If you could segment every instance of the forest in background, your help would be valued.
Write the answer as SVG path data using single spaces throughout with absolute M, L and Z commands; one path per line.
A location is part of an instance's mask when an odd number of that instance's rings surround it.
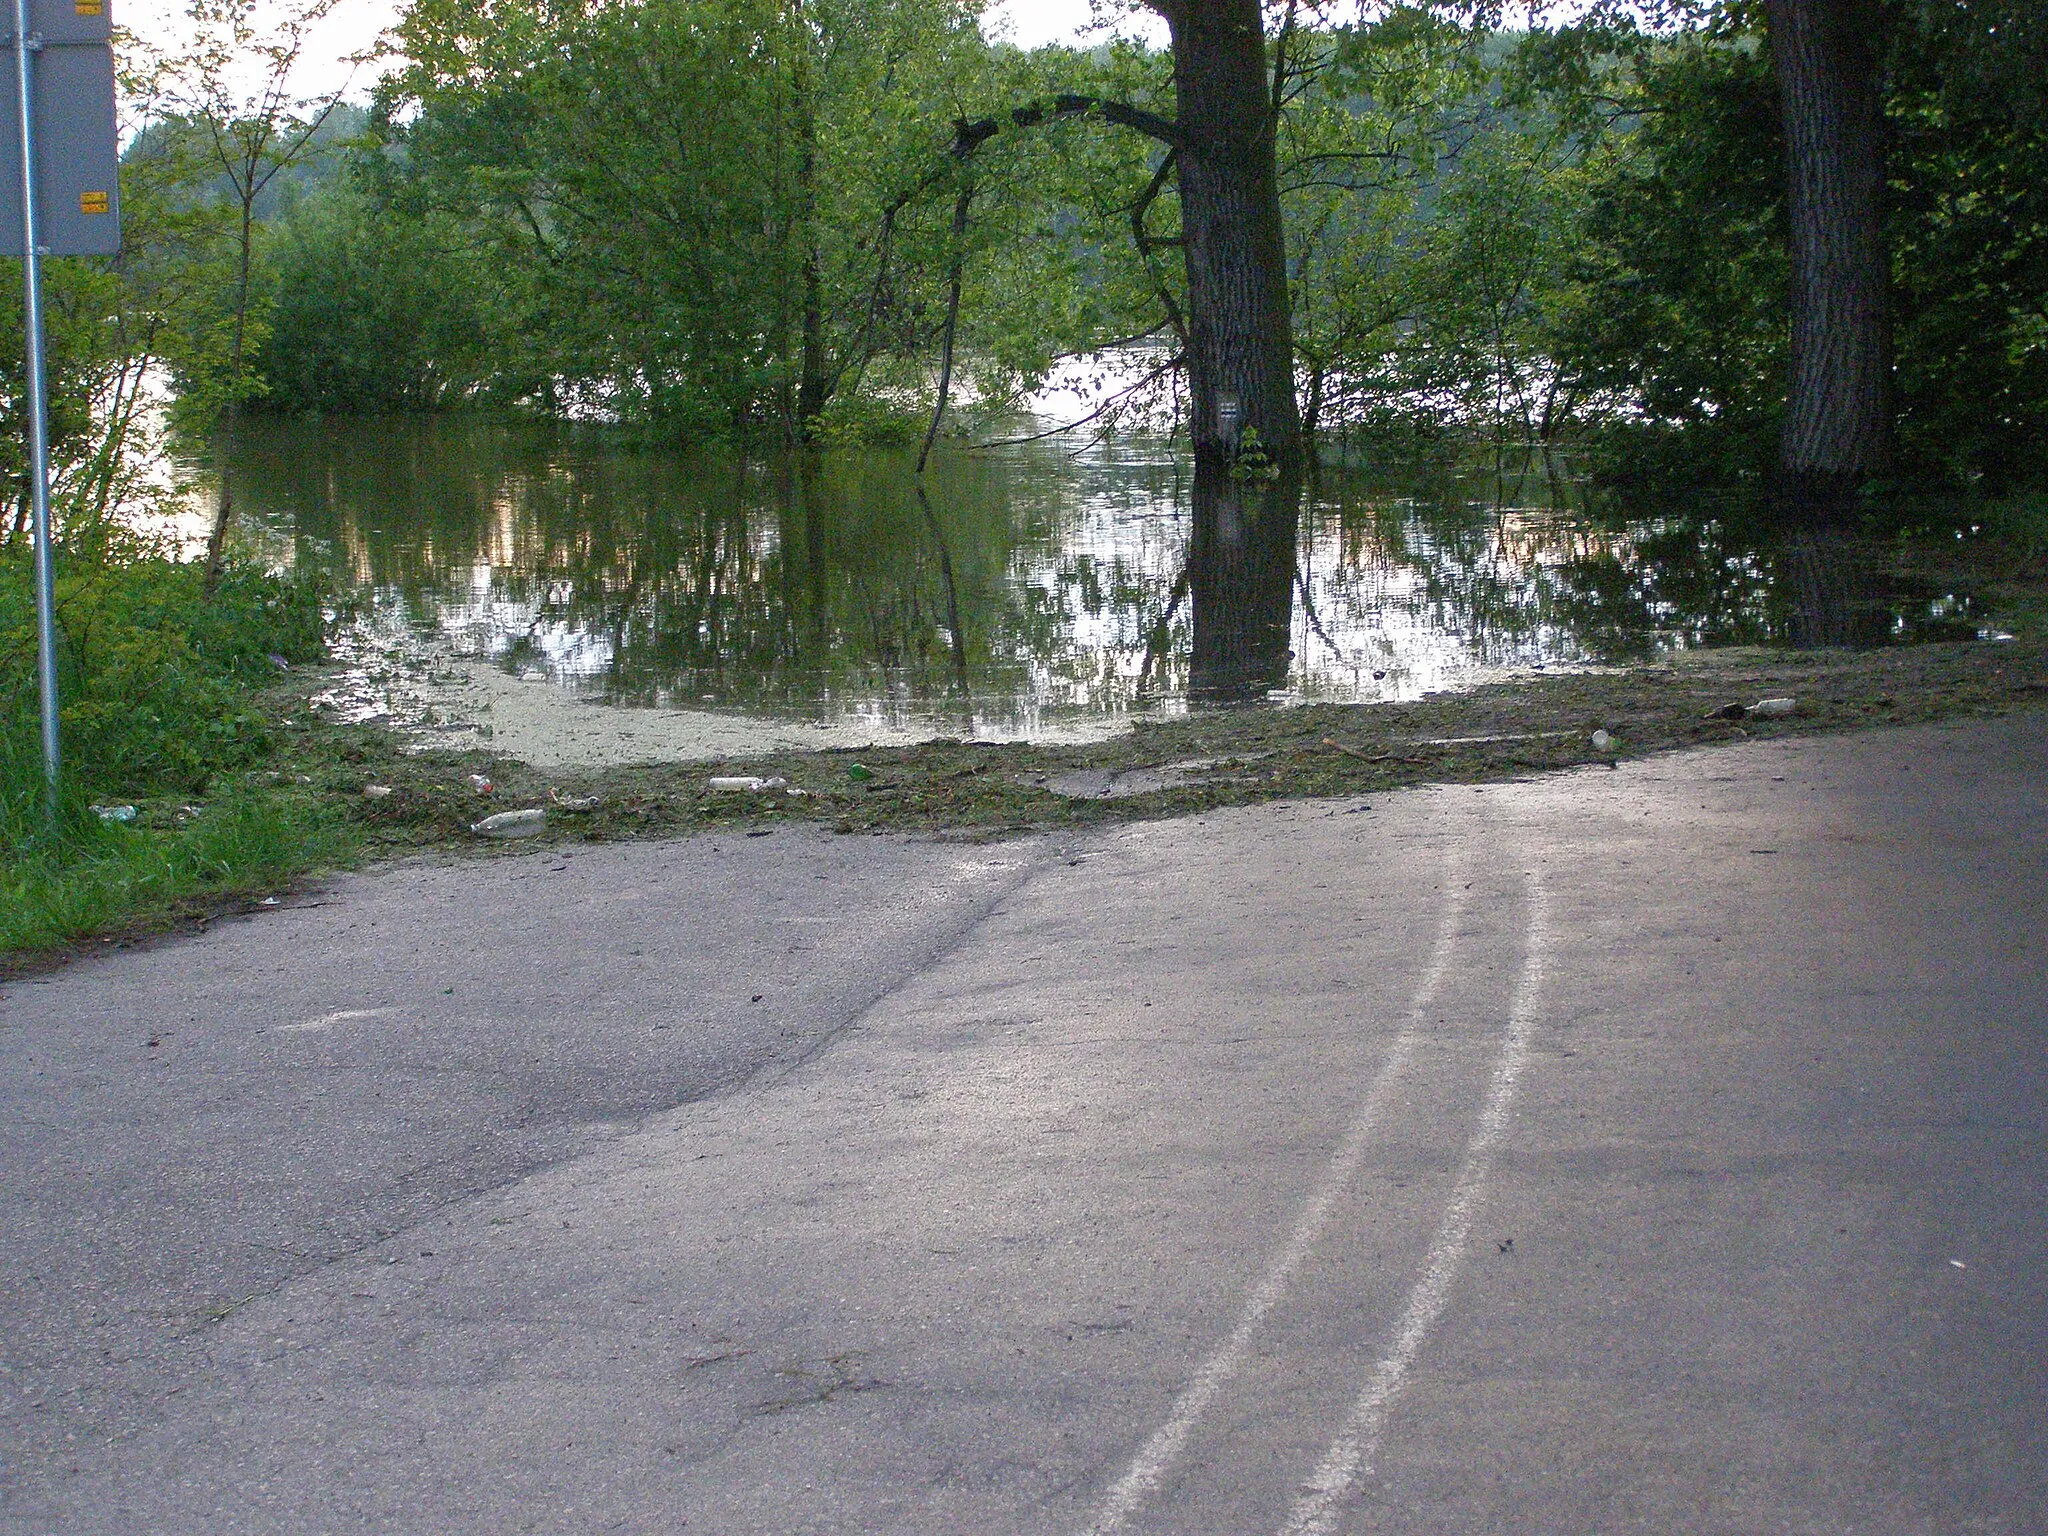
M 176 425 L 201 441 L 248 412 L 315 414 L 481 409 L 604 417 L 659 438 L 846 442 L 921 434 L 951 357 L 962 427 L 1030 390 L 1063 361 L 1126 347 L 1120 386 L 1071 414 L 1113 428 L 1121 411 L 1178 401 L 1186 302 L 1173 152 L 1069 101 L 1170 114 L 1172 57 L 1130 44 L 1023 51 L 989 41 L 966 0 L 416 0 L 393 39 L 403 57 L 364 108 L 229 87 L 228 57 L 296 59 L 305 27 L 260 33 L 244 0 L 201 0 L 189 56 L 127 61 L 137 119 L 122 184 L 127 248 L 118 261 L 51 263 L 60 504 L 76 537 L 104 524 L 150 456 L 150 379 L 173 382 Z M 1295 360 L 1305 428 L 1316 441 L 1424 437 L 1571 445 L 1611 475 L 1672 466 L 1700 483 L 1752 481 L 1767 471 L 1786 395 L 1788 253 L 1779 103 L 1759 8 L 1737 1 L 1654 30 L 1611 18 L 1513 31 L 1446 7 L 1398 6 L 1343 24 L 1308 4 L 1276 11 L 1269 46 Z M 1881 65 L 1899 474 L 1909 482 L 2002 495 L 2039 484 L 2048 453 L 2048 18 L 2027 0 L 1886 0 Z M 19 420 L 19 352 L 0 364 L 0 408 Z

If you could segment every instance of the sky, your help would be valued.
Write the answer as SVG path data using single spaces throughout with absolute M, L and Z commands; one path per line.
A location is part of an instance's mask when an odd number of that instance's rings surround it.
M 400 0 L 342 0 L 315 36 L 296 88 L 305 95 L 321 95 L 347 84 L 350 96 L 366 96 L 372 74 L 360 71 L 353 73 L 335 61 L 367 49 L 401 9 Z M 1073 41 L 1091 19 L 1089 0 L 999 0 L 989 9 L 988 24 L 991 32 L 1005 32 L 1018 45 L 1028 47 L 1059 41 Z M 113 0 L 114 21 L 163 48 L 176 46 L 185 12 L 185 0 Z M 1163 23 L 1145 26 L 1155 19 L 1145 16 L 1122 30 L 1139 30 L 1163 41 Z

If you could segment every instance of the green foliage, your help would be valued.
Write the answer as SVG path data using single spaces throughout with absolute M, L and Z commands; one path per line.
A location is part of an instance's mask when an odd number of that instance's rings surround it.
M 1757 472 L 1773 455 L 1787 363 L 1786 295 L 1789 281 L 1776 101 L 1768 58 L 1753 44 L 1685 36 L 1639 54 L 1626 86 L 1637 125 L 1593 169 L 1583 219 L 1569 259 L 1572 284 L 1555 311 L 1549 344 L 1586 424 L 1627 429 L 1637 450 L 1669 442 L 1697 477 L 1724 480 Z
M 270 729 L 253 693 L 277 677 L 272 655 L 293 663 L 322 656 L 322 612 L 317 590 L 246 568 L 228 568 L 210 599 L 198 565 L 146 558 L 87 566 L 61 561 L 57 608 L 62 735 L 68 778 L 86 798 L 204 793 L 214 775 L 255 762 L 271 746 Z M 19 545 L 0 564 L 0 721 L 4 721 L 10 767 L 5 792 L 13 797 L 0 819 L 14 826 L 31 821 L 40 790 L 35 745 L 38 738 L 35 624 L 30 562 Z
M 1229 467 L 1230 479 L 1241 482 L 1266 482 L 1278 480 L 1282 468 L 1271 458 L 1255 427 L 1249 425 L 1243 429 Z
M 49 261 L 43 266 L 50 449 L 60 471 L 84 463 L 99 445 L 94 406 L 117 362 L 117 342 L 107 315 L 118 308 L 114 281 L 101 263 L 73 259 Z M 11 488 L 22 486 L 27 471 L 27 392 L 23 338 L 23 293 L 15 265 L 7 267 L 8 282 L 0 283 L 0 474 Z M 17 513 L 22 499 L 17 492 L 9 497 L 11 513 Z
M 188 259 L 208 274 L 173 326 L 182 336 L 173 364 L 179 380 L 179 411 L 188 428 L 210 430 L 268 389 L 252 362 L 269 334 L 268 307 L 254 266 L 262 208 L 298 167 L 322 153 L 322 137 L 339 105 L 338 93 L 315 99 L 296 98 L 289 88 L 314 31 L 340 0 L 291 0 L 281 7 L 260 5 L 258 0 L 188 0 L 192 47 L 181 56 L 159 60 L 151 74 L 153 134 L 146 151 L 166 165 L 185 205 L 200 215 Z M 218 564 L 218 538 L 209 563 Z
M 59 623 L 63 798 L 54 826 L 48 817 L 41 764 L 31 566 L 18 545 L 0 557 L 0 956 L 53 949 L 111 929 L 158 921 L 179 904 L 273 889 L 313 866 L 346 856 L 349 833 L 328 807 L 249 771 L 276 746 L 261 691 L 279 677 L 272 657 L 303 663 L 322 656 L 322 611 L 314 588 L 231 565 L 209 599 L 201 567 L 148 557 L 60 563 Z M 132 825 L 104 821 L 91 807 L 110 802 L 140 803 L 141 815 Z
M 211 301 L 218 273 L 194 254 L 194 232 L 212 219 L 179 202 L 176 173 L 163 160 L 130 156 L 120 168 L 123 253 L 113 261 L 77 258 L 52 260 L 43 265 L 53 511 L 64 538 L 75 549 L 94 551 L 110 537 L 118 514 L 147 494 L 147 463 L 159 445 L 151 414 L 151 376 L 176 365 L 184 321 Z M 4 533 L 17 538 L 26 521 L 26 400 L 20 284 L 0 284 L 0 471 L 10 489 Z
M 1171 58 L 1131 45 L 1021 52 L 984 40 L 978 0 L 654 0 L 593 6 L 545 0 L 412 0 L 397 38 L 407 62 L 347 129 L 282 98 L 259 111 L 230 110 L 219 53 L 197 52 L 131 159 L 167 188 L 116 293 L 78 274 L 64 433 L 74 462 L 94 462 L 93 367 L 143 354 L 170 366 L 193 424 L 246 404 L 282 412 L 424 409 L 471 401 L 618 418 L 674 440 L 759 433 L 837 443 L 902 439 L 929 410 L 952 273 L 962 279 L 955 428 L 1013 402 L 1063 360 L 1134 337 L 1159 344 L 1163 377 L 1187 312 L 1175 180 L 1156 142 L 1088 115 L 1014 121 L 1011 111 L 1068 92 L 1172 114 Z M 1441 3 L 1399 4 L 1346 24 L 1330 6 L 1290 7 L 1273 49 L 1291 294 L 1310 425 L 1326 437 L 1379 426 L 1550 442 L 1577 434 L 1638 462 L 1662 456 L 1696 478 L 1748 479 L 1771 461 L 1785 384 L 1787 267 L 1776 98 L 1755 6 L 1687 1 L 1635 12 L 1597 5 L 1572 24 L 1505 33 Z M 1883 0 L 1901 423 L 1907 469 L 1998 490 L 2039 481 L 2048 446 L 2048 23 L 2027 0 Z M 205 0 L 218 36 L 248 30 L 249 0 Z M 114 337 L 95 316 L 154 314 L 152 338 Z M 957 126 L 983 118 L 995 131 L 956 155 Z M 295 46 L 288 28 L 255 52 L 273 65 Z
M 990 60 L 968 6 L 955 0 L 667 0 L 577 13 L 507 1 L 483 8 L 432 2 L 410 11 L 402 35 L 412 66 L 389 90 L 383 174 L 406 205 L 451 219 L 500 272 L 495 300 L 534 346 L 529 370 L 629 418 L 662 421 L 687 434 L 771 424 L 794 437 L 878 355 L 927 343 L 932 332 L 936 278 L 946 259 L 952 120 L 986 85 Z
M 1580 289 L 1560 313 L 1554 351 L 1578 388 L 1589 425 L 1626 427 L 1609 438 L 1640 466 L 1658 463 L 1690 480 L 1758 476 L 1772 463 L 1787 366 L 1787 269 L 1780 124 L 1767 42 L 1733 7 L 1708 30 L 1656 41 L 1635 38 L 1609 84 L 1577 87 L 1583 96 L 1616 91 L 1634 120 L 1597 178 L 1573 263 Z M 1873 13 L 1882 45 L 1890 169 L 1887 220 L 1893 259 L 1899 470 L 1906 479 L 2003 491 L 2041 483 L 2048 467 L 2048 192 L 2038 168 L 2048 159 L 2048 21 L 2036 6 L 2006 0 L 1992 5 L 1894 4 Z
M 1436 410 L 1426 375 L 1448 376 L 1449 359 L 1435 359 L 1417 333 L 1429 310 L 1423 289 L 1437 278 L 1441 189 L 1486 107 L 1483 36 L 1447 23 L 1427 9 L 1402 7 L 1374 22 L 1296 41 L 1297 94 L 1280 127 L 1280 168 L 1290 254 L 1296 343 L 1310 377 L 1305 416 L 1309 428 L 1331 435 L 1362 425 Z
M 1899 430 L 1905 467 L 1922 475 L 2001 489 L 2048 484 L 2048 173 L 2048 11 L 2028 0 L 1990 0 L 1986 3 L 1900 6 L 1891 34 L 1888 105 L 1893 161 L 1891 221 L 1896 280 Z
M 266 334 L 253 364 L 267 387 L 259 408 L 338 414 L 437 409 L 473 398 L 496 368 L 487 350 L 494 333 L 476 301 L 481 275 L 463 247 L 460 231 L 442 219 L 405 217 L 349 183 L 336 183 L 303 200 L 268 234 L 260 253 L 263 286 L 271 295 Z

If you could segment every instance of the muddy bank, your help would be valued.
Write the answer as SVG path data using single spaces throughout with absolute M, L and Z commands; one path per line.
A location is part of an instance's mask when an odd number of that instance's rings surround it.
M 394 710 L 420 741 L 445 745 L 473 744 L 501 756 L 549 769 L 607 769 L 647 762 L 727 761 L 783 753 L 879 746 L 908 746 L 930 738 L 930 730 L 856 715 L 825 721 L 776 721 L 708 708 L 623 707 L 581 697 L 544 679 L 525 679 L 487 662 L 436 659 L 425 662 L 416 678 L 395 680 L 388 690 Z M 1072 744 L 1099 740 L 1121 731 L 1124 722 L 1114 716 L 1067 721 L 1037 733 L 1039 739 Z
M 360 825 L 372 849 L 523 847 L 478 836 L 471 827 L 492 814 L 542 809 L 541 840 L 666 836 L 741 824 L 758 833 L 788 820 L 825 821 L 842 831 L 919 830 L 979 836 L 1193 812 L 1277 798 L 1354 795 L 1427 782 L 1478 782 L 1745 739 L 1923 723 L 2048 705 L 2048 643 L 2024 640 L 1919 647 L 1872 653 L 1711 652 L 1618 672 L 1539 677 L 1401 704 L 1251 708 L 1197 712 L 1087 744 L 936 742 L 851 748 L 792 748 L 722 760 L 595 767 L 541 766 L 492 749 L 408 751 L 399 736 L 375 726 L 342 726 L 301 714 L 291 765 Z M 1789 716 L 1731 718 L 1729 708 L 1771 697 L 1797 700 Z M 713 778 L 781 780 L 759 790 L 712 788 Z

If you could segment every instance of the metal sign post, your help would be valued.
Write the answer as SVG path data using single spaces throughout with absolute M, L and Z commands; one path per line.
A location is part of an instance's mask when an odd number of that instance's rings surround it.
M 0 164 L 16 179 L 20 197 L 0 206 L 0 240 L 17 211 L 21 222 L 15 244 L 23 258 L 27 439 L 37 595 L 42 753 L 50 814 L 54 819 L 58 806 L 60 755 L 54 608 L 54 542 L 49 502 L 48 408 L 40 262 L 44 255 L 109 255 L 119 253 L 118 149 L 108 0 L 12 0 L 17 93 L 8 142 L 0 139 Z
M 36 149 L 32 53 L 40 47 L 29 31 L 28 0 L 15 0 L 15 34 L 21 162 L 25 349 L 30 490 L 35 551 L 42 756 L 50 814 L 56 815 L 59 789 L 60 755 L 54 612 L 54 566 L 48 492 L 47 410 L 35 167 Z

